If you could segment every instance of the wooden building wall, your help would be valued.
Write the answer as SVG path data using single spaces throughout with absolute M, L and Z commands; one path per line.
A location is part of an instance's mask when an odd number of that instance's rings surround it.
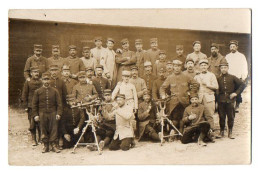
M 108 37 L 112 37 L 116 40 L 115 48 L 121 47 L 120 42 L 122 38 L 128 38 L 130 41 L 130 50 L 135 50 L 134 45 L 134 40 L 138 38 L 143 39 L 144 45 L 144 49 L 149 49 L 149 38 L 157 37 L 159 41 L 159 48 L 167 51 L 167 57 L 171 58 L 175 56 L 175 46 L 179 44 L 184 45 L 185 55 L 193 51 L 192 46 L 192 42 L 199 39 L 202 43 L 202 52 L 210 56 L 210 44 L 213 42 L 220 44 L 220 53 L 225 56 L 229 51 L 228 44 L 230 40 L 235 39 L 239 41 L 239 51 L 245 54 L 248 60 L 249 68 L 251 67 L 251 35 L 247 34 L 242 34 L 221 32 L 203 31 L 198 31 L 175 29 L 163 29 L 155 28 L 133 27 L 98 25 L 85 24 L 65 23 L 47 22 L 28 20 L 9 19 L 9 104 L 13 105 L 17 104 L 19 96 L 19 90 L 22 90 L 24 81 L 23 72 L 24 66 L 27 58 L 33 54 L 33 44 L 43 44 L 43 56 L 47 57 L 51 57 L 51 45 L 58 44 L 61 48 L 61 57 L 68 57 L 68 46 L 72 44 L 76 45 L 78 48 L 78 56 L 81 56 L 82 48 L 84 46 L 94 47 L 93 38 L 96 36 L 102 36 L 104 39 Z M 103 42 L 103 43 L 105 47 L 105 42 Z

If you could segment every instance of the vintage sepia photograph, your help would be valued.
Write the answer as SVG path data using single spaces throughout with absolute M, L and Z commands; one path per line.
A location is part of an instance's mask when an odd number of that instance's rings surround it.
M 9 47 L 8 98 L 8 163 L 12 166 L 48 166 L 103 165 L 203 165 L 251 165 L 251 128 L 252 58 L 251 9 L 236 9 L 83 9 L 79 10 L 65 9 L 34 9 L 10 9 L 8 16 Z

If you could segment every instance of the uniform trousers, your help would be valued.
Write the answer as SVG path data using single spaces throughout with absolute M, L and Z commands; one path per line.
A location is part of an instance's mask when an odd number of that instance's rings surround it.
M 131 144 L 133 140 L 133 138 L 125 138 L 121 140 L 119 140 L 119 136 L 116 140 L 113 139 L 110 144 L 109 147 L 110 150 L 116 150 L 123 149 L 121 150 L 126 151 L 130 149 Z
M 175 127 L 176 125 L 176 128 L 180 128 L 180 123 L 183 116 L 184 111 L 185 109 L 182 104 L 179 103 L 173 110 L 170 115 L 169 118 L 173 123 Z
M 234 102 L 229 103 L 225 102 L 219 102 L 218 110 L 219 112 L 219 119 L 220 129 L 223 130 L 224 130 L 225 126 L 226 116 L 228 119 L 228 128 L 231 129 L 233 128 L 235 113 Z
M 29 130 L 32 134 L 36 134 L 36 129 L 37 129 L 39 133 L 40 131 L 40 127 L 38 123 L 36 122 L 35 121 L 33 116 L 32 115 L 32 108 L 28 108 L 28 112 L 27 110 L 28 114 L 29 126 Z
M 214 130 L 214 121 L 213 116 L 215 112 L 215 101 L 213 101 L 207 102 L 204 96 L 202 102 L 202 103 L 204 106 L 205 111 L 204 109 L 204 111 L 205 117 L 209 123 L 210 124 L 210 128 Z

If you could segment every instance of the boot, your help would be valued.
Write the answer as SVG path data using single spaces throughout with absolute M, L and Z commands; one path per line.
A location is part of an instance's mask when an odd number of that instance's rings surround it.
M 31 133 L 32 139 L 32 146 L 37 146 L 36 138 L 36 134 L 35 133 Z
M 236 139 L 232 136 L 232 129 L 229 129 L 228 136 L 228 138 L 232 139 Z
M 219 134 L 215 137 L 217 138 L 223 138 L 224 136 L 224 130 L 220 130 Z
M 42 144 L 41 137 L 41 133 L 39 128 L 38 130 L 38 136 L 37 140 L 38 144 Z
M 42 153 L 50 152 L 49 151 L 49 143 L 44 143 L 44 148 L 43 146 Z
M 207 144 L 202 140 L 204 139 L 202 135 L 200 135 L 198 139 L 198 145 L 201 146 L 207 146 Z
M 52 151 L 58 153 L 62 152 L 57 148 L 57 147 L 55 143 L 52 143 Z
M 61 136 L 59 139 L 57 148 L 61 150 L 63 149 L 63 143 L 64 145 L 63 138 Z
M 102 139 L 99 143 L 99 147 L 101 151 L 102 151 L 105 145 L 105 143 Z

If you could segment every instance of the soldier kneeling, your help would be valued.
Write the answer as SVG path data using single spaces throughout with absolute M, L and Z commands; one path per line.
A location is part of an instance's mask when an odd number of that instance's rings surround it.
M 197 141 L 198 139 L 198 145 L 204 146 L 208 145 L 203 141 L 207 135 L 210 129 L 210 125 L 206 120 L 205 116 L 204 115 L 204 107 L 201 103 L 200 105 L 198 95 L 197 93 L 191 93 L 190 96 L 190 100 L 191 104 L 187 107 L 186 108 L 184 112 L 183 117 L 181 124 L 181 127 L 184 127 L 183 135 L 180 141 L 184 144 Z

